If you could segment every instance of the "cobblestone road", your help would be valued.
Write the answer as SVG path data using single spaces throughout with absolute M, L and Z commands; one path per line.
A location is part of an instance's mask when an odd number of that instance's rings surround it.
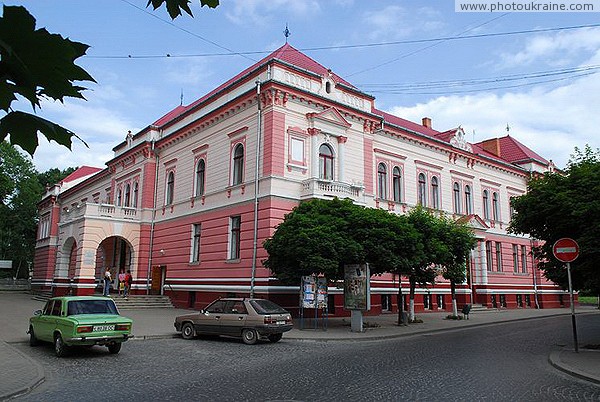
M 46 371 L 47 380 L 30 394 L 18 399 L 26 401 L 94 401 L 141 400 L 264 401 L 287 400 L 303 401 L 330 400 L 414 400 L 561 401 L 565 400 L 600 401 L 600 387 L 564 374 L 549 365 L 548 356 L 551 351 L 572 343 L 569 315 L 537 320 L 506 323 L 499 325 L 388 340 L 351 342 L 302 342 L 283 339 L 280 343 L 248 346 L 237 340 L 206 338 L 190 341 L 175 339 L 132 341 L 125 344 L 119 356 L 109 355 L 104 348 L 83 349 L 64 359 L 55 358 L 51 347 L 30 348 L 23 344 L 15 345 L 19 350 L 41 363 Z M 578 317 L 580 344 L 597 341 L 600 330 L 600 314 Z

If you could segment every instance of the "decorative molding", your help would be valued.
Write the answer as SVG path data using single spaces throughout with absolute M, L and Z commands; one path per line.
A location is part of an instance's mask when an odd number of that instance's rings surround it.
M 234 131 L 227 134 L 229 138 L 232 138 L 248 130 L 248 128 L 249 127 L 245 126 L 235 130 Z
M 207 150 L 209 146 L 208 144 L 204 144 L 192 150 L 192 153 L 196 154 Z
M 388 156 L 398 159 L 402 160 L 406 160 L 407 158 L 408 157 L 398 154 L 379 148 L 375 148 L 372 150 L 376 153 L 382 154 Z
M 173 159 L 163 162 L 163 166 L 165 166 L 165 167 L 173 164 L 177 162 L 178 159 L 177 158 L 173 158 Z
M 480 182 L 483 183 L 493 186 L 498 187 L 498 188 L 501 187 L 501 183 L 498 183 L 484 178 L 480 178 Z
M 473 179 L 476 177 L 473 175 L 468 174 L 458 171 L 450 169 L 452 170 L 448 171 L 453 175 L 455 175 L 467 178 L 472 180 Z
M 417 164 L 429 167 L 430 168 L 436 169 L 441 171 L 444 168 L 441 166 L 437 165 L 427 162 L 419 160 L 415 160 L 414 163 Z

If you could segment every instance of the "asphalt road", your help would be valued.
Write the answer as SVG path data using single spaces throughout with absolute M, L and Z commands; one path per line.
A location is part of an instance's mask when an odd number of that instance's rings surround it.
M 318 342 L 283 340 L 277 344 L 263 343 L 249 347 L 238 340 L 207 338 L 190 341 L 179 339 L 162 339 L 126 342 L 119 355 L 109 355 L 105 348 L 96 347 L 77 351 L 71 356 L 61 359 L 55 358 L 51 346 L 31 348 L 23 343 L 14 346 L 43 365 L 47 376 L 46 381 L 31 393 L 17 399 L 27 401 L 116 401 L 187 400 L 210 401 L 266 401 L 411 400 L 562 401 L 567 400 L 600 401 L 600 386 L 563 374 L 548 364 L 548 354 L 562 345 L 572 344 L 570 316 L 562 316 L 395 339 L 353 342 L 346 341 Z M 578 316 L 578 331 L 581 346 L 600 331 L 600 315 Z

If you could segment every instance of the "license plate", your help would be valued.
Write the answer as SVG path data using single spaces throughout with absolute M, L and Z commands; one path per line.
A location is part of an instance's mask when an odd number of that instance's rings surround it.
M 277 325 L 284 325 L 285 323 L 285 321 L 277 321 Z
M 98 325 L 93 327 L 93 331 L 95 332 L 106 331 L 112 331 L 115 329 L 115 325 L 114 324 L 112 325 Z

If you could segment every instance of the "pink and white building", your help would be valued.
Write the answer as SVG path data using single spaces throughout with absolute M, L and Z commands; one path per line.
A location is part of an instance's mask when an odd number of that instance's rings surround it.
M 297 309 L 299 287 L 282 286 L 261 263 L 267 254 L 261 246 L 288 212 L 301 201 L 314 198 L 348 197 L 358 204 L 402 214 L 419 204 L 470 222 L 480 241 L 470 256 L 468 281 L 458 288 L 458 302 L 512 308 L 557 307 L 568 302 L 565 292 L 543 278 L 530 254 L 534 239 L 506 233 L 511 214 L 509 198 L 524 194 L 529 177 L 553 169 L 554 165 L 509 135 L 469 144 L 461 127 L 441 132 L 434 129 L 428 117 L 418 124 L 376 109 L 374 98 L 287 44 L 188 106 L 178 107 L 114 147 L 114 156 L 103 170 L 84 166 L 49 190 L 39 205 L 40 220 L 32 288 L 62 293 L 89 294 L 99 291 L 100 278 L 105 267 L 133 272 L 133 293 L 167 294 L 177 306 L 200 308 L 218 296 L 255 294 L 278 302 L 293 311 Z M 397 310 L 398 277 L 372 277 L 372 313 Z M 451 310 L 449 285 L 441 279 L 435 286 L 417 290 L 416 310 Z M 344 315 L 342 289 L 330 287 L 329 314 Z M 408 280 L 401 280 L 407 294 Z

